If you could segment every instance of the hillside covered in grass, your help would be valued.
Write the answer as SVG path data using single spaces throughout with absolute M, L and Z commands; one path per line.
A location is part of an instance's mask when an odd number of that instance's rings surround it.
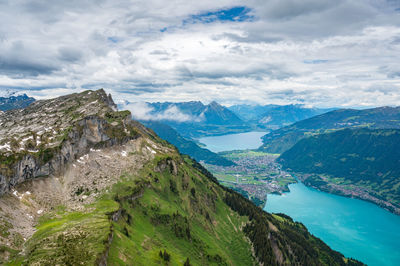
M 322 134 L 303 139 L 296 144 L 278 158 L 278 162 L 282 164 L 285 169 L 289 169 L 295 172 L 310 174 L 318 174 L 319 176 L 311 175 L 304 183 L 327 190 L 329 182 L 339 186 L 344 186 L 355 185 L 366 190 L 371 196 L 381 200 L 389 202 L 399 209 L 400 205 L 400 130 L 396 129 L 377 129 L 373 130 L 364 128 L 354 130 L 350 129 L 346 129 L 327 134 Z
M 260 150 L 267 152 L 280 154 L 289 149 L 303 138 L 317 134 L 326 133 L 346 128 L 357 128 L 364 127 L 374 129 L 385 129 L 400 128 L 400 107 L 380 107 L 378 108 L 360 110 L 348 109 L 340 109 L 306 119 L 293 124 L 271 132 L 267 134 L 263 137 L 263 144 L 260 148 Z
M 361 263 L 346 258 L 309 233 L 305 227 L 284 215 L 275 215 L 267 213 L 239 194 L 220 185 L 214 177 L 199 164 L 188 157 L 180 155 L 177 149 L 138 123 L 127 119 L 130 113 L 112 111 L 113 101 L 102 90 L 64 98 L 74 111 L 74 100 L 78 106 L 87 105 L 81 101 L 86 97 L 90 100 L 91 112 L 99 103 L 101 114 L 90 112 L 90 124 L 82 127 L 79 121 L 87 119 L 84 112 L 78 117 L 74 115 L 73 123 L 66 136 L 59 143 L 61 152 L 57 149 L 55 155 L 66 163 L 56 171 L 42 176 L 26 176 L 25 180 L 10 186 L 10 191 L 3 194 L 0 198 L 1 229 L 0 234 L 0 263 L 7 265 L 254 265 L 357 265 Z M 52 107 L 50 101 L 44 101 L 39 106 Z M 49 162 L 34 161 L 39 168 Z M 34 146 L 32 152 L 23 156 L 33 156 Z M 69 117 L 64 117 L 65 126 Z M 13 152 L 7 149 L 7 155 Z

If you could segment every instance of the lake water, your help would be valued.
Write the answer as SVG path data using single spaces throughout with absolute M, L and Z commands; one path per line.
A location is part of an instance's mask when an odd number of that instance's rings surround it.
M 347 257 L 352 257 L 360 260 L 369 265 L 393 265 L 400 266 L 400 216 L 395 215 L 371 203 L 356 199 L 353 199 L 322 192 L 307 187 L 301 183 L 289 185 L 290 191 L 282 196 L 276 195 L 268 195 L 267 203 L 264 209 L 270 212 L 279 212 L 284 213 L 290 216 L 295 220 L 303 223 L 311 233 L 320 238 L 333 249 L 341 252 Z
M 219 136 L 203 137 L 198 140 L 203 144 L 206 145 L 206 148 L 214 152 L 228 151 L 233 150 L 256 149 L 262 145 L 261 137 L 267 133 L 265 132 L 249 132 L 245 133 L 231 134 Z

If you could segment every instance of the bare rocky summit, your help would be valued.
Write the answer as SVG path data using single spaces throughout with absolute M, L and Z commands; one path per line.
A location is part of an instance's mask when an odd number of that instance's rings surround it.
M 0 195 L 8 191 L 16 185 L 28 179 L 60 173 L 68 163 L 87 153 L 92 148 L 110 146 L 114 144 L 126 142 L 130 139 L 134 139 L 139 133 L 134 126 L 129 112 L 116 112 L 116 106 L 111 97 L 101 90 L 69 95 L 49 100 L 37 101 L 25 109 L 7 111 L 0 114 Z

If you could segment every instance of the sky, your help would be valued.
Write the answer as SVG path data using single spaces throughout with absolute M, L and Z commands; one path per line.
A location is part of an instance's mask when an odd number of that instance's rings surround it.
M 388 105 L 400 105 L 400 0 L 250 0 L 246 1 L 224 0 L 181 1 L 149 0 L 138 1 L 100 0 L 40 1 L 0 0 L 0 90 L 24 92 L 38 99 L 50 98 L 82 90 L 103 88 L 113 95 L 116 102 L 128 101 L 132 102 L 195 101 L 200 100 L 206 103 L 214 100 L 225 105 L 249 103 L 254 104 L 301 104 L 319 107 L 368 107 Z

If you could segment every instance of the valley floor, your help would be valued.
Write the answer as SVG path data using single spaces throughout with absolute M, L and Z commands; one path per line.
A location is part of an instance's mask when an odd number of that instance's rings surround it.
M 289 191 L 288 185 L 292 183 L 296 183 L 296 180 L 288 173 L 282 170 L 279 164 L 275 163 L 275 160 L 279 155 L 249 150 L 245 150 L 243 151 L 232 151 L 218 153 L 222 156 L 236 163 L 236 165 L 226 167 L 202 163 L 218 180 L 222 184 L 239 192 L 246 197 L 252 200 L 257 206 L 264 206 L 266 201 L 266 195 L 269 193 L 276 193 L 280 194 Z

